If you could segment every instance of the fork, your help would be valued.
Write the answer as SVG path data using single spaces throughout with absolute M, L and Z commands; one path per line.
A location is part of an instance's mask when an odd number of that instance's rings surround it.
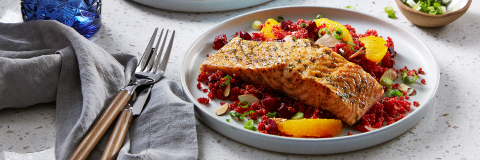
M 163 34 L 163 28 L 155 48 L 152 47 L 159 28 L 156 28 L 140 61 L 130 82 L 125 88 L 119 91 L 107 108 L 76 149 L 69 159 L 71 160 L 86 159 L 95 146 L 118 115 L 127 105 L 135 91 L 137 87 L 154 84 L 160 80 L 164 73 L 169 55 L 172 47 L 172 44 L 175 31 L 172 32 L 169 45 L 164 56 L 162 63 L 159 63 L 161 55 L 164 47 L 168 32 L 168 29 L 161 48 L 160 55 L 157 55 L 158 47 Z
M 171 49 L 173 42 L 173 35 L 176 33 L 173 31 L 168 48 L 167 49 L 161 63 L 158 63 L 164 47 L 166 41 L 167 35 L 165 38 L 159 53 L 157 57 L 157 54 L 151 55 L 156 59 L 152 67 L 149 63 L 145 69 L 150 71 L 146 72 L 141 72 L 140 77 L 149 77 L 146 79 L 154 79 L 155 81 L 145 89 L 139 93 L 134 105 L 126 106 L 124 110 L 120 114 L 112 134 L 102 155 L 101 160 L 111 160 L 116 158 L 123 142 L 134 115 L 135 116 L 140 115 L 142 111 L 146 101 L 155 82 L 162 78 L 164 72 L 170 55 Z M 158 47 L 158 42 L 156 49 L 152 49 L 152 52 L 156 52 Z M 169 34 L 167 29 L 166 35 Z M 162 34 L 159 36 L 162 37 Z

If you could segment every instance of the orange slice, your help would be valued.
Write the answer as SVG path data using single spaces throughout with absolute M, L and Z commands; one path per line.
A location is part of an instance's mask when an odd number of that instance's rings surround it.
M 325 27 L 331 30 L 332 31 L 334 31 L 336 27 L 339 27 L 343 32 L 343 36 L 342 41 L 346 42 L 350 42 L 353 43 L 353 41 L 352 37 L 349 32 L 349 31 L 346 27 L 335 21 L 330 20 L 326 18 L 319 18 L 321 19 L 316 19 L 315 22 L 317 26 L 317 27 L 323 24 L 325 24 Z M 346 53 L 354 53 L 350 51 L 353 49 L 352 48 L 352 45 L 348 44 L 346 44 L 346 49 L 348 52 Z M 346 57 L 347 57 L 351 56 L 347 54 Z
M 387 43 L 386 42 L 383 38 L 379 37 L 371 36 L 366 36 L 368 37 L 363 37 L 359 39 L 361 42 L 365 44 L 366 52 L 366 58 L 376 63 L 382 62 L 381 61 L 385 55 L 388 49 L 385 45 Z
M 273 30 L 273 26 L 275 25 L 279 25 L 279 23 L 275 20 L 271 18 L 269 19 L 265 22 L 263 27 L 261 31 L 266 39 L 273 39 L 277 38 L 272 31 Z
M 343 125 L 341 120 L 335 119 L 299 119 L 297 120 L 286 120 L 282 121 L 280 120 L 276 120 L 278 127 L 278 129 L 281 133 L 295 137 L 332 137 L 337 135 L 341 133 Z

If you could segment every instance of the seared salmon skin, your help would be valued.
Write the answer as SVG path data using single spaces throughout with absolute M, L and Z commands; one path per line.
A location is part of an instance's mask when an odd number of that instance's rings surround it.
M 319 107 L 332 113 L 345 123 L 351 126 L 357 122 L 382 96 L 384 91 L 381 85 L 371 75 L 367 73 L 359 66 L 347 60 L 327 47 L 317 45 L 309 40 L 303 39 L 287 42 L 276 42 L 272 41 L 266 42 L 244 40 L 240 38 L 234 38 L 219 50 L 210 56 L 201 64 L 200 69 L 211 73 L 219 70 L 227 74 L 238 74 L 245 81 L 252 83 L 269 86 L 275 90 L 283 92 L 291 98 L 310 106 Z

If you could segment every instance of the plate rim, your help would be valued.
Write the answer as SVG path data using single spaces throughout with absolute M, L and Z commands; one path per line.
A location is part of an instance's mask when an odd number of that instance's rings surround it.
M 181 80 L 182 88 L 186 95 L 189 100 L 193 103 L 195 108 L 205 112 L 203 108 L 198 106 L 198 103 L 191 93 L 189 92 L 188 88 L 184 71 L 189 67 L 186 62 L 189 57 L 187 57 L 192 51 L 193 47 L 197 45 L 201 39 L 205 37 L 209 33 L 220 27 L 224 24 L 238 18 L 252 14 L 278 9 L 299 8 L 308 8 L 329 9 L 340 10 L 344 11 L 351 12 L 379 20 L 391 24 L 396 24 L 392 20 L 386 19 L 388 20 L 383 19 L 368 13 L 360 12 L 337 7 L 319 6 L 295 5 L 290 6 L 282 6 L 266 8 L 241 14 L 230 18 L 223 21 L 217 24 L 197 38 L 194 43 L 190 45 L 188 51 L 185 53 L 181 68 Z M 373 131 L 366 132 L 347 136 L 333 137 L 329 138 L 309 138 L 287 137 L 280 136 L 260 133 L 258 132 L 252 132 L 248 130 L 244 129 L 242 130 L 248 131 L 259 136 L 272 137 L 276 139 L 285 140 L 291 141 L 292 140 L 303 142 L 319 142 L 340 141 L 354 139 L 374 134 L 378 134 L 383 131 L 388 130 L 407 121 L 407 118 L 402 118 L 402 119 L 394 123 L 380 128 Z M 413 37 L 428 51 L 427 55 L 432 57 L 432 61 L 434 66 L 438 72 L 435 76 L 439 78 L 435 80 L 436 84 L 433 88 L 433 92 L 432 93 L 425 102 L 425 105 L 411 112 L 407 117 L 414 116 L 411 114 L 419 114 L 420 110 L 424 110 L 425 109 L 429 110 L 434 106 L 430 106 L 436 95 L 437 94 L 440 80 L 440 68 L 436 59 L 436 58 L 430 48 L 421 40 L 416 36 L 412 34 L 406 30 L 400 27 L 399 28 Z M 215 119 L 214 114 L 205 114 L 211 118 Z M 221 121 L 220 122 L 230 126 L 235 127 L 227 122 Z M 418 119 L 410 128 L 414 126 L 420 122 Z M 194 113 L 199 118 L 198 113 Z M 423 115 L 421 118 L 426 117 Z M 245 144 L 245 142 L 239 142 Z M 222 134 L 227 137 L 229 136 Z M 402 134 L 406 132 L 402 132 Z

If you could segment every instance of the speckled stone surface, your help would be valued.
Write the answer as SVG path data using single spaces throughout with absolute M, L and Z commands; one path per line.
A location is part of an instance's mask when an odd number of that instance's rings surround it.
M 480 46 L 478 40 L 480 36 L 480 1 L 474 1 L 466 14 L 453 23 L 441 28 L 422 28 L 415 26 L 406 19 L 400 12 L 394 1 L 378 0 L 305 0 L 301 1 L 291 0 L 276 0 L 264 4 L 243 9 L 224 12 L 210 13 L 185 13 L 161 10 L 141 5 L 128 0 L 103 0 L 102 18 L 103 24 L 101 29 L 91 40 L 109 52 L 123 52 L 139 54 L 145 49 L 146 37 L 150 36 L 154 27 L 176 29 L 177 33 L 171 56 L 166 73 L 166 77 L 180 82 L 180 65 L 187 50 L 199 36 L 220 22 L 243 13 L 266 8 L 291 5 L 304 5 L 337 7 L 356 6 L 357 11 L 369 13 L 376 16 L 388 18 L 382 9 L 387 6 L 392 6 L 396 12 L 397 18 L 394 22 L 412 33 L 429 46 L 439 62 L 441 73 L 441 79 L 434 109 L 414 127 L 402 135 L 384 143 L 370 148 L 352 152 L 329 155 L 295 155 L 272 152 L 251 147 L 232 140 L 214 131 L 197 119 L 197 125 L 199 149 L 199 159 L 361 159 L 480 159 L 480 139 L 477 135 L 480 131 L 480 112 L 478 99 L 480 86 L 478 79 L 480 79 Z M 55 125 L 55 103 L 34 106 L 23 109 L 8 109 L 0 110 L 0 159 L 53 159 L 54 155 Z M 20 0 L 0 0 L 0 22 L 21 22 Z

